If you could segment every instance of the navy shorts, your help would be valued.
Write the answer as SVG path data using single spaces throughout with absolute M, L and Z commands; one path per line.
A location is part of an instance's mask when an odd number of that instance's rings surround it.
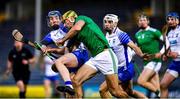
M 77 71 L 83 64 L 89 60 L 89 58 L 88 51 L 84 49 L 80 49 L 82 50 L 78 49 L 72 52 L 76 57 L 78 61 L 78 67 L 74 68 L 68 68 L 70 72 L 77 72 Z
M 178 77 L 180 73 L 180 61 L 172 61 L 170 65 L 169 66 L 167 71 L 169 72 L 176 77 Z
M 129 81 L 133 78 L 135 74 L 134 69 L 134 65 L 131 63 L 130 62 L 128 66 L 119 67 L 118 70 L 118 76 L 119 80 L 123 83 L 125 83 Z

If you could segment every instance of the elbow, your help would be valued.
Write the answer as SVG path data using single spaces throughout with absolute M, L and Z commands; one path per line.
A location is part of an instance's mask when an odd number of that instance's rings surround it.
M 79 26 L 75 26 L 74 29 L 75 31 L 79 31 L 83 28 Z

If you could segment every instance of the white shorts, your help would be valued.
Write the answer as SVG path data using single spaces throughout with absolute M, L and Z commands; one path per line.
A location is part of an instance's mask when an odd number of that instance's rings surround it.
M 179 76 L 179 73 L 177 71 L 173 70 L 167 69 L 166 73 L 167 71 L 169 73 L 176 78 L 180 77 Z
M 116 56 L 114 52 L 110 49 L 107 49 L 105 50 L 94 57 L 91 57 L 85 64 L 93 68 L 98 71 L 99 71 L 105 75 L 113 74 L 117 74 L 118 68 L 118 61 Z
M 146 68 L 150 69 L 158 73 L 161 67 L 162 62 L 161 64 L 161 62 L 156 62 L 152 61 L 150 62 L 145 66 L 143 67 Z

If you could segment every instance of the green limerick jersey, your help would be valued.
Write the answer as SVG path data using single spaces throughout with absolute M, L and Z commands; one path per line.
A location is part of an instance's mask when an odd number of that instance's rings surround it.
M 141 49 L 143 53 L 154 54 L 159 52 L 160 51 L 159 48 L 159 41 L 157 40 L 160 40 L 161 32 L 159 30 L 149 27 L 147 29 L 143 30 L 139 30 L 135 35 L 135 37 L 137 41 L 138 45 Z M 152 60 L 158 62 L 161 60 L 159 59 L 154 59 Z M 144 61 L 146 65 L 149 61 Z
M 83 42 L 90 52 L 92 56 L 93 57 L 97 55 L 98 53 L 102 52 L 105 48 L 109 48 L 109 45 L 103 33 L 96 23 L 90 18 L 86 16 L 78 16 L 75 21 L 75 23 L 79 21 L 79 20 L 83 20 L 85 23 L 85 25 L 83 27 L 75 37 L 76 39 L 77 40 L 81 42 Z

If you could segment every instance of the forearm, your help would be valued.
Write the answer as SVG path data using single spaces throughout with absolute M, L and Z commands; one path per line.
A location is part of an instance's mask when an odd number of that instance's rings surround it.
M 69 31 L 64 37 L 63 39 L 62 37 L 62 42 L 64 42 L 71 38 L 75 36 L 78 32 L 73 26 Z
M 11 62 L 8 60 L 7 64 L 7 68 L 5 72 L 5 74 L 9 75 L 8 74 L 12 71 L 12 62 Z
M 144 55 L 139 47 L 134 47 L 133 49 L 135 52 L 139 57 L 143 57 L 143 55 Z
M 52 48 L 48 49 L 49 54 L 50 53 L 63 54 L 64 54 L 65 50 L 65 47 L 61 48 Z
M 132 48 L 138 56 L 143 57 L 144 54 L 143 53 L 140 48 L 131 41 L 131 42 L 128 43 L 128 46 Z
M 28 60 L 28 64 L 34 64 L 36 59 L 34 56 L 33 58 L 32 58 Z

